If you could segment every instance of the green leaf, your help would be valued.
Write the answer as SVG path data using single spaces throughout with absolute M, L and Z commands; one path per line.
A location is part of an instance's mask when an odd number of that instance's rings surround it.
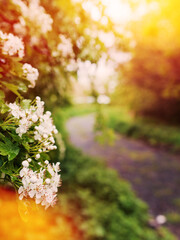
M 0 167 L 2 167 L 4 162 L 3 161 L 1 157 L 0 158 Z
M 21 138 L 19 137 L 20 136 L 15 133 L 8 132 L 8 133 L 12 138 L 14 141 L 19 142 L 20 142 Z
M 18 90 L 22 91 L 23 92 L 27 92 L 28 89 L 25 83 L 21 82 L 20 82 L 18 86 Z
M 5 138 L 5 134 L 4 136 L 1 132 L 0 134 L 0 138 L 4 140 Z
M 52 176 L 49 172 L 49 171 L 46 170 L 45 173 L 45 178 L 52 178 Z
M 30 148 L 29 144 L 25 141 L 23 141 L 22 144 L 27 151 L 29 152 Z
M 18 91 L 18 86 L 15 85 L 10 83 L 4 82 L 1 83 L 5 86 L 11 91 L 15 94 L 20 98 L 22 98 Z
M 2 101 L 4 100 L 0 100 L 0 113 L 3 114 L 9 111 L 9 107 Z
M 43 161 L 48 160 L 50 160 L 50 158 L 48 154 L 46 153 L 41 153 L 41 158 Z
M 18 154 L 20 149 L 19 148 L 17 143 L 15 143 L 11 142 L 11 140 L 7 138 L 6 139 L 5 137 L 4 142 L 0 142 L 0 154 L 3 156 L 8 156 L 8 160 L 10 161 L 14 159 Z
M 22 107 L 25 109 L 29 109 L 31 104 L 31 100 L 25 99 L 21 102 Z
M 5 95 L 3 91 L 1 89 L 0 92 L 0 99 L 4 99 L 5 97 Z
M 1 171 L 6 174 L 9 175 L 11 175 L 13 173 L 12 170 L 12 165 L 10 163 L 12 162 L 7 162 L 6 160 L 3 164 L 2 168 L 1 166 Z

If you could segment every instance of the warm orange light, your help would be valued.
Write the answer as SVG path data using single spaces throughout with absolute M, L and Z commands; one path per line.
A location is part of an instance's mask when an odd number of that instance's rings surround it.
M 77 228 L 73 222 L 66 216 L 62 214 L 60 208 L 58 207 L 55 209 L 50 209 L 46 211 L 42 208 L 36 205 L 32 202 L 22 201 L 18 200 L 15 192 L 11 191 L 1 188 L 0 191 L 0 239 L 3 240 L 65 240 L 77 240 L 82 239 L 79 234 Z

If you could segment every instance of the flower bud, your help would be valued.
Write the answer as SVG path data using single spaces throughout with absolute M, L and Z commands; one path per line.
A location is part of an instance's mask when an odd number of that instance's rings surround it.
M 38 118 L 37 115 L 33 115 L 32 117 L 32 121 L 35 122 L 39 119 Z
M 32 178 L 31 176 L 30 182 L 32 183 L 36 183 L 37 181 L 37 179 L 34 175 Z
M 35 158 L 38 159 L 40 158 L 40 154 L 36 154 Z
M 50 179 L 48 177 L 45 181 L 46 184 L 50 184 Z
M 38 95 L 36 98 L 37 101 L 40 101 L 41 99 Z
M 48 136 L 47 134 L 43 134 L 43 136 L 45 139 L 49 137 Z
M 54 131 L 54 134 L 57 134 L 58 132 L 58 130 L 56 128 Z
M 29 167 L 29 164 L 27 160 L 26 160 L 22 162 L 23 167 Z
M 46 111 L 46 114 L 50 117 L 51 116 L 51 112 L 50 111 Z

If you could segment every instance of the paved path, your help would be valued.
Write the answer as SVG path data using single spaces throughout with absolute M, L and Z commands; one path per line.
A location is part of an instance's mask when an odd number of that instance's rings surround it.
M 152 147 L 141 141 L 133 140 L 117 135 L 117 138 L 113 146 L 101 145 L 94 140 L 95 135 L 93 131 L 94 119 L 94 114 L 90 115 L 78 117 L 74 117 L 68 120 L 66 127 L 70 135 L 70 140 L 72 144 L 81 149 L 85 153 L 89 155 L 99 157 L 106 162 L 108 166 L 117 170 L 120 176 L 130 181 L 138 196 L 149 204 L 151 213 L 155 216 L 161 214 L 165 215 L 173 213 L 174 219 L 180 212 L 180 156 L 171 154 L 166 151 Z M 180 219 L 177 223 L 169 224 L 172 231 L 178 235 L 180 240 Z

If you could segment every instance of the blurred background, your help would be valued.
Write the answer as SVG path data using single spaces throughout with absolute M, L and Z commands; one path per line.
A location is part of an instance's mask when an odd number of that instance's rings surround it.
M 23 96 L 33 98 L 39 95 L 46 103 L 46 108 L 51 111 L 56 125 L 60 133 L 57 137 L 58 150 L 51 153 L 53 161 L 61 161 L 62 186 L 59 195 L 59 201 L 55 208 L 44 211 L 32 203 L 19 201 L 13 189 L 4 186 L 0 191 L 0 239 L 75 240 L 165 240 L 180 239 L 180 103 L 180 2 L 176 0 L 51 0 L 0 0 L 0 29 L 5 32 L 10 32 L 21 37 L 25 44 L 25 62 L 31 63 L 33 67 L 38 68 L 40 74 L 36 87 Z M 19 2 L 26 4 L 30 11 L 29 15 L 24 16 Z M 4 64 L 0 57 L 0 64 Z

